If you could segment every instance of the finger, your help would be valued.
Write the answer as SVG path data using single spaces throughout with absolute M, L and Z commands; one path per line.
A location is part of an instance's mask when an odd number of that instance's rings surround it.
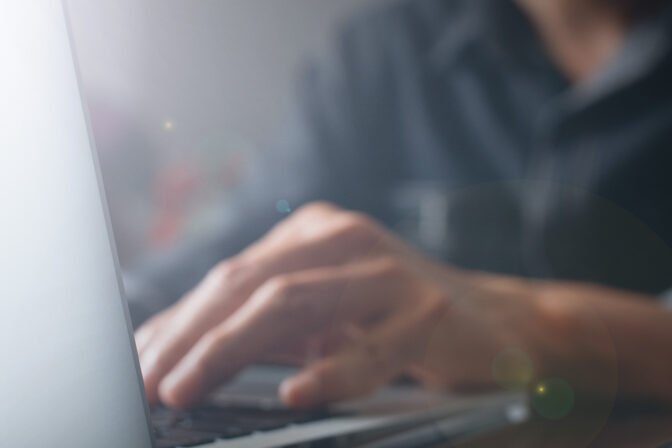
M 155 404 L 158 400 L 158 393 L 156 381 L 152 380 L 150 368 L 153 364 L 147 361 L 152 359 L 151 348 L 154 343 L 162 337 L 176 312 L 178 312 L 178 304 L 164 311 L 153 318 L 136 331 L 135 338 L 137 350 L 140 362 L 140 366 L 143 377 L 147 399 L 150 405 Z
M 238 257 L 215 268 L 174 316 L 143 349 L 143 353 L 140 359 L 148 395 L 153 397 L 160 382 L 206 333 L 231 315 L 263 282 L 280 274 L 341 264 L 350 259 L 357 258 L 373 250 L 384 233 L 363 216 L 347 212 L 337 212 L 326 206 L 313 206 L 297 215 L 293 222 L 280 227 Z M 301 235 L 310 234 L 309 238 L 289 238 L 293 232 Z
M 148 345 L 152 338 L 156 335 L 159 330 L 160 326 L 158 320 L 153 320 L 146 323 L 140 328 L 134 334 L 137 351 L 139 356 L 141 355 L 143 351 Z
M 265 281 L 277 275 L 305 270 L 338 265 L 356 259 L 361 260 L 374 254 L 385 243 L 394 244 L 386 230 L 372 219 L 360 213 L 341 210 L 329 203 L 317 202 L 305 206 L 277 225 L 263 238 L 244 251 L 237 259 L 237 263 L 247 267 L 245 271 L 252 272 L 250 280 L 256 289 Z
M 174 306 L 152 318 L 136 331 L 135 335 L 135 339 L 138 356 L 141 361 L 140 365 L 144 380 L 146 376 L 146 371 L 143 367 L 142 360 L 147 349 L 151 344 L 161 333 L 166 323 L 172 315 Z M 147 399 L 150 405 L 155 403 L 158 399 L 158 395 L 155 388 L 145 386 Z
M 239 263 L 245 266 L 250 274 L 250 282 L 259 287 L 261 283 L 279 274 L 338 265 L 356 259 L 360 260 L 374 254 L 388 234 L 383 229 L 365 216 L 351 212 L 328 213 L 323 211 L 313 212 L 314 206 L 282 223 L 265 237 L 242 253 L 237 259 Z M 321 206 L 316 209 L 321 210 Z
M 139 356 L 141 356 L 145 349 L 150 345 L 152 340 L 160 333 L 166 323 L 172 315 L 176 307 L 172 307 L 153 317 L 145 323 L 136 331 L 134 335 L 136 346 Z
M 410 314 L 399 314 L 383 324 L 362 341 L 347 348 L 336 355 L 319 362 L 284 382 L 280 389 L 281 398 L 290 406 L 298 408 L 310 408 L 331 402 L 369 394 L 404 372 L 408 366 L 421 357 L 429 334 L 442 312 L 433 304 L 424 309 L 416 310 Z
M 150 327 L 139 336 L 148 339 L 139 354 L 148 401 L 153 404 L 158 398 L 158 387 L 162 379 L 202 336 L 219 323 L 223 319 L 235 310 L 238 303 L 234 300 L 226 300 L 220 295 L 222 290 L 218 284 L 219 280 L 215 275 L 208 275 L 195 291 L 180 302 L 164 317 Z
M 402 290 L 397 283 L 399 279 L 396 268 L 384 262 L 354 266 L 317 269 L 274 279 L 255 292 L 254 297 L 244 305 L 229 319 L 200 340 L 189 353 L 161 383 L 159 391 L 162 401 L 172 406 L 183 408 L 194 404 L 220 383 L 229 379 L 243 368 L 261 358 L 273 348 L 322 332 L 341 322 L 365 319 L 394 306 L 395 294 Z
M 279 347 L 268 353 L 265 353 L 259 361 L 264 364 L 274 364 L 296 366 L 305 366 L 315 362 L 320 359 L 333 354 L 337 352 L 346 345 L 353 343 L 361 338 L 362 330 L 354 325 L 345 325 L 341 327 L 327 329 L 325 333 L 321 334 L 317 334 L 308 338 L 299 340 L 285 347 Z

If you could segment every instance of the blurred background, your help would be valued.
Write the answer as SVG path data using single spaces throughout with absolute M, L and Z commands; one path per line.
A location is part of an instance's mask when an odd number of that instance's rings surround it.
M 320 50 L 338 24 L 349 16 L 392 0 L 124 0 L 97 2 L 88 0 L 68 0 L 76 49 L 104 176 L 122 266 L 126 267 L 149 252 L 185 241 L 218 225 L 226 211 L 227 194 L 244 176 L 251 159 L 257 156 L 282 122 L 283 108 L 291 96 L 293 80 L 304 58 Z

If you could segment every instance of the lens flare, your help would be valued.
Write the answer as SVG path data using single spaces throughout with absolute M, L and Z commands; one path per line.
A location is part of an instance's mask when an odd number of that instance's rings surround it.
M 497 384 L 506 389 L 518 389 L 527 388 L 532 380 L 534 372 L 533 364 L 529 356 L 521 350 L 516 348 L 510 348 L 500 353 L 494 360 L 492 368 L 492 373 Z
M 284 214 L 288 214 L 292 212 L 289 202 L 286 200 L 278 200 L 276 204 L 276 209 L 279 213 Z
M 532 405 L 538 414 L 547 419 L 556 421 L 564 418 L 568 416 L 574 408 L 575 400 L 575 396 L 573 388 L 566 381 L 557 378 L 545 380 L 537 384 L 532 395 Z

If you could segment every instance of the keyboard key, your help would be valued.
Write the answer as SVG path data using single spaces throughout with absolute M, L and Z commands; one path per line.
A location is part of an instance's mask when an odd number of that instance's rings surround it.
M 152 410 L 151 415 L 156 435 L 158 448 L 186 447 L 195 446 L 211 442 L 217 439 L 230 439 L 245 436 L 255 432 L 274 430 L 294 424 L 310 422 L 327 418 L 332 415 L 325 411 L 312 412 L 298 411 L 281 408 L 258 408 L 238 406 L 203 406 L 187 412 L 173 410 L 163 407 L 157 407 Z

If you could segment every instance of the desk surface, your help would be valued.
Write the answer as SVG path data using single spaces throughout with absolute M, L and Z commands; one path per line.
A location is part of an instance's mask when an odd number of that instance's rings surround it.
M 518 427 L 510 428 L 482 437 L 476 440 L 455 445 L 460 448 L 540 448 L 659 448 L 672 441 L 672 411 L 654 411 L 650 409 L 631 409 L 617 408 L 609 412 L 601 411 L 577 412 L 562 421 L 552 422 L 537 417 Z

